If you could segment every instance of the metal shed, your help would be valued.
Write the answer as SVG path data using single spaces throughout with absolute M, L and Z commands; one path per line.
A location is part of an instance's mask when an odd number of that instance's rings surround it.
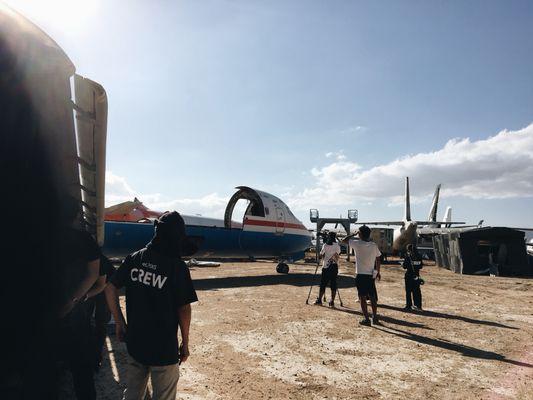
M 433 240 L 436 262 L 438 266 L 463 274 L 478 274 L 485 275 L 492 273 L 505 276 L 528 275 L 533 275 L 533 268 L 528 263 L 524 236 L 524 232 L 515 229 L 503 227 L 482 227 L 484 228 L 450 230 L 449 232 L 435 236 Z

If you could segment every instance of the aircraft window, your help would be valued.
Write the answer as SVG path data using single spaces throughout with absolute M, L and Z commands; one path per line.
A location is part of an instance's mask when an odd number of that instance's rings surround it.
M 296 219 L 296 218 L 289 208 L 287 206 L 286 209 L 289 215 L 294 219 Z
M 264 217 L 265 216 L 265 212 L 263 209 L 262 204 L 258 204 L 257 202 L 253 201 L 251 201 L 246 211 L 246 215 L 256 216 L 260 216 Z

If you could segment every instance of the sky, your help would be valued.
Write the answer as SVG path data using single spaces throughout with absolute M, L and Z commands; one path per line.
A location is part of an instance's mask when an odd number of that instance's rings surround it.
M 36 23 L 62 47 L 77 67 L 77 73 L 103 84 L 109 100 L 107 156 L 106 204 L 139 198 L 150 208 L 221 217 L 235 186 L 244 185 L 270 192 L 283 199 L 308 227 L 310 207 L 319 209 L 321 216 L 346 216 L 347 209 L 359 209 L 359 220 L 397 220 L 403 217 L 404 176 L 410 176 L 413 218 L 426 219 L 435 185 L 442 184 L 439 218 L 447 205 L 453 207 L 453 219 L 475 224 L 483 218 L 488 225 L 533 227 L 533 1 L 219 1 L 51 0 L 47 2 L 8 0 L 9 4 Z

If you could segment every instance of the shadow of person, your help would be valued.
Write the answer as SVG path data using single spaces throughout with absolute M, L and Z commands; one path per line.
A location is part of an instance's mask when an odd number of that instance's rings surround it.
M 311 273 L 296 273 L 282 274 L 274 273 L 276 274 L 260 275 L 238 276 L 194 279 L 194 285 L 196 290 L 213 290 L 229 288 L 249 287 L 253 287 L 277 285 L 288 285 L 300 287 L 311 286 L 318 286 L 320 279 L 320 273 L 315 274 Z M 342 289 L 354 287 L 354 279 L 351 277 L 339 275 L 337 279 L 337 286 Z
M 465 356 L 474 358 L 499 361 L 523 367 L 533 368 L 533 365 L 528 363 L 509 359 L 503 355 L 490 351 L 484 350 L 469 346 L 456 343 L 443 339 L 439 339 L 431 338 L 391 327 L 377 326 L 372 326 L 376 329 L 386 333 L 394 335 L 401 338 L 436 347 L 460 353 Z
M 428 327 L 425 325 L 417 323 L 404 320 L 397 319 L 386 315 L 379 314 L 379 304 L 378 307 L 378 311 L 379 321 L 383 322 L 412 328 L 416 328 L 429 330 L 433 330 L 433 328 Z M 362 312 L 349 307 L 336 308 L 329 308 L 327 309 L 334 310 L 339 312 L 350 313 L 348 314 L 363 316 Z
M 436 318 L 452 319 L 474 324 L 491 326 L 496 327 L 515 330 L 519 330 L 519 328 L 491 321 L 475 319 L 460 315 L 442 313 L 440 312 L 425 310 L 416 311 L 416 315 L 418 315 Z M 380 304 L 380 307 L 391 310 L 405 312 L 407 311 L 403 308 L 384 304 Z M 410 310 L 409 313 L 413 313 Z

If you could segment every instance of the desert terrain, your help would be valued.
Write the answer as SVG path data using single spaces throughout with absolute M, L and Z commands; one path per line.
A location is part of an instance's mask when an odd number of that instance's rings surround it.
M 341 260 L 339 282 L 343 308 L 337 299 L 337 308 L 311 305 L 319 291 L 315 285 L 308 306 L 306 300 L 315 269 L 315 264 L 292 264 L 288 276 L 275 273 L 275 262 L 224 263 L 219 267 L 192 267 L 191 271 L 199 299 L 193 306 L 193 320 L 191 330 L 191 358 L 181 366 L 178 399 L 397 399 L 410 398 L 433 399 L 533 399 L 533 280 L 522 278 L 498 278 L 458 275 L 428 264 L 421 270 L 426 283 L 422 288 L 425 311 L 404 312 L 403 269 L 396 264 L 382 266 L 382 280 L 378 284 L 381 324 L 370 327 L 359 326 L 361 315 L 353 278 L 353 264 Z M 108 352 L 95 379 L 100 399 L 119 399 L 123 390 L 127 356 L 125 345 L 116 341 L 113 334 L 107 342 Z

